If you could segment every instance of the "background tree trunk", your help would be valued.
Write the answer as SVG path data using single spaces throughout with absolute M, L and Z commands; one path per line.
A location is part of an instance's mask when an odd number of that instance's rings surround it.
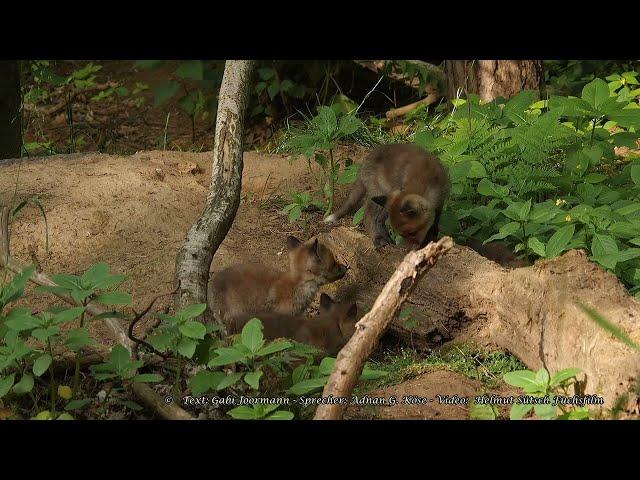
M 21 126 L 20 109 L 21 99 L 20 88 L 19 65 L 17 61 L 0 61 L 0 159 L 20 157 L 22 141 L 21 136 Z
M 185 241 L 177 254 L 175 280 L 178 288 L 176 298 L 176 310 L 193 303 L 206 303 L 209 269 L 214 255 L 227 233 L 235 217 L 240 199 L 241 181 L 243 165 L 243 126 L 253 61 L 226 61 L 219 97 L 216 123 L 211 182 L 204 211 L 188 232 Z
M 482 101 L 487 102 L 501 96 L 508 98 L 523 90 L 541 90 L 543 83 L 543 75 L 542 62 L 538 60 L 446 60 L 445 65 L 445 71 L 447 79 L 449 100 L 456 98 L 458 89 L 463 88 L 461 96 L 465 96 L 465 92 L 479 94 Z

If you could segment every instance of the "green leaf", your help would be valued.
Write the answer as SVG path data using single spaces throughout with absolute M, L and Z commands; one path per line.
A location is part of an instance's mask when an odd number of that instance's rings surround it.
M 246 374 L 245 373 L 244 380 L 245 382 L 254 389 L 257 390 L 259 389 L 259 381 L 262 376 L 263 372 L 261 371 L 253 371 L 255 372 L 250 372 Z
M 253 408 L 246 406 L 239 406 L 232 409 L 227 412 L 232 418 L 240 420 L 253 420 L 258 419 L 257 412 Z
M 330 375 L 334 369 L 335 368 L 336 358 L 330 357 L 326 357 L 321 360 L 321 361 L 319 365 L 318 370 L 321 375 Z
M 582 370 L 578 368 L 567 368 L 562 370 L 561 370 L 554 374 L 550 381 L 550 386 L 553 387 L 561 384 L 567 380 L 578 375 Z
M 636 129 L 640 127 L 640 109 L 630 109 L 627 108 L 611 113 L 607 115 L 610 119 L 615 121 L 621 126 L 627 128 L 632 127 Z
M 331 141 L 337 129 L 337 120 L 335 112 L 329 107 L 323 106 L 318 109 L 318 114 L 312 121 L 325 141 Z
M 640 165 L 632 165 L 630 171 L 632 181 L 637 185 L 640 185 Z
M 527 388 L 532 386 L 536 386 L 539 384 L 536 380 L 536 374 L 529 370 L 520 370 L 509 372 L 503 375 L 503 378 L 506 383 L 510 385 L 522 388 Z
M 180 88 L 180 84 L 176 82 L 170 81 L 163 81 L 155 88 L 154 93 L 155 98 L 154 103 L 156 107 L 160 106 L 173 97 L 177 93 Z
M 58 324 L 66 323 L 77 318 L 85 311 L 85 307 L 73 307 L 64 310 L 55 314 L 52 318 L 52 323 L 57 325 Z
M 194 80 L 203 80 L 203 62 L 199 60 L 190 60 L 188 61 L 182 61 L 181 65 L 175 72 L 176 75 L 182 78 L 186 78 Z
M 287 394 L 298 395 L 303 395 L 323 388 L 325 385 L 329 377 L 326 376 L 321 378 L 314 378 L 301 381 L 295 384 L 287 390 Z
M 134 64 L 135 69 L 136 68 L 143 69 L 152 69 L 157 67 L 163 64 L 165 60 L 137 60 Z
M 531 237 L 530 239 L 529 237 L 527 244 L 530 249 L 535 253 L 541 257 L 545 257 L 545 246 L 540 240 L 535 237 Z
M 223 378 L 227 378 L 225 372 L 213 372 L 206 370 L 202 370 L 189 379 L 189 386 L 194 396 L 199 396 L 209 391 L 215 390 L 218 385 Z
M 606 82 L 602 79 L 596 78 L 591 82 L 584 86 L 582 92 L 582 99 L 586 101 L 592 108 L 599 111 L 603 103 L 609 99 L 609 88 Z
M 12 309 L 3 319 L 6 326 L 12 330 L 19 332 L 33 329 L 41 325 L 40 320 L 32 315 L 30 309 L 23 307 L 18 307 Z
M 505 186 L 499 186 L 484 177 L 478 184 L 477 189 L 478 193 L 485 196 L 489 196 L 494 197 L 501 198 L 505 197 L 508 193 L 509 189 Z
M 544 386 L 548 385 L 548 384 L 550 377 L 548 371 L 544 368 L 540 368 L 536 373 L 536 382 L 540 385 L 544 385 Z
M 357 225 L 363 220 L 365 211 L 365 206 L 362 206 L 361 208 L 357 210 L 353 217 L 353 225 L 355 226 Z
M 24 374 L 19 382 L 14 385 L 12 390 L 17 394 L 24 394 L 29 392 L 33 389 L 34 383 L 34 377 L 29 374 Z
M 505 225 L 504 225 L 499 229 L 499 233 L 495 234 L 490 237 L 484 242 L 485 244 L 495 240 L 503 239 L 519 231 L 522 228 L 518 222 L 511 222 Z
M 5 377 L 0 378 L 0 398 L 7 394 L 14 384 L 15 373 Z
M 521 420 L 533 407 L 533 405 L 527 404 L 513 404 L 510 410 L 510 420 Z
M 605 255 L 618 253 L 618 247 L 615 240 L 611 236 L 602 234 L 595 233 L 593 236 L 591 247 L 592 254 L 595 256 Z
M 119 400 L 118 403 L 133 411 L 139 411 L 143 410 L 143 407 L 136 402 L 135 402 L 131 400 Z
M 86 272 L 82 275 L 81 280 L 85 285 L 89 285 L 93 286 L 93 284 L 108 277 L 109 273 L 109 266 L 104 263 L 100 263 L 90 267 Z
M 241 379 L 244 374 L 242 373 L 230 373 L 225 376 L 216 387 L 216 390 L 219 391 L 229 387 L 235 384 Z
M 188 306 L 176 314 L 176 316 L 182 319 L 188 319 L 195 318 L 199 316 L 206 311 L 206 304 L 193 304 Z
M 241 337 L 242 344 L 246 346 L 251 352 L 255 354 L 261 349 L 264 344 L 264 338 L 262 330 L 263 329 L 262 322 L 257 318 L 253 318 L 242 328 Z
M 294 418 L 294 414 L 290 411 L 278 410 L 272 414 L 267 417 L 266 416 L 266 420 L 291 420 Z
M 189 338 L 184 337 L 179 340 L 177 347 L 178 352 L 183 356 L 187 358 L 191 358 L 195 352 L 198 343 L 194 340 Z
M 68 411 L 78 410 L 84 408 L 84 407 L 92 402 L 92 399 L 88 398 L 84 398 L 86 399 L 79 399 L 70 401 L 64 408 Z
M 513 97 L 504 105 L 503 114 L 517 125 L 527 122 L 527 116 L 525 112 L 534 101 L 537 95 L 535 91 L 529 90 L 524 90 Z
M 139 374 L 134 376 L 132 380 L 135 383 L 156 383 L 162 381 L 163 377 L 158 374 L 154 374 L 149 373 L 145 374 Z
M 46 372 L 52 362 L 52 357 L 48 354 L 43 354 L 34 361 L 33 368 L 33 372 L 38 378 L 45 372 Z
M 77 289 L 81 288 L 80 281 L 81 281 L 80 277 L 74 275 L 66 274 L 56 274 L 52 276 L 52 280 L 58 285 L 65 288 L 70 289 Z
M 178 327 L 180 331 L 184 336 L 195 339 L 203 339 L 206 333 L 206 326 L 199 322 L 188 321 Z
M 265 346 L 259 350 L 256 354 L 258 356 L 264 356 L 268 355 L 284 350 L 291 348 L 293 345 L 291 342 L 284 340 L 281 341 L 273 342 Z
M 66 336 L 65 345 L 74 351 L 78 351 L 81 348 L 88 345 L 92 345 L 97 343 L 90 335 L 86 327 L 79 327 L 68 331 Z
M 345 137 L 353 134 L 360 130 L 363 126 L 362 122 L 354 115 L 345 115 L 340 118 L 338 126 L 339 134 L 340 137 Z
M 219 366 L 223 366 L 245 361 L 247 357 L 244 353 L 234 348 L 220 348 L 215 350 L 215 351 L 218 356 L 214 358 L 208 362 L 208 366 L 211 368 Z
M 546 258 L 552 258 L 561 254 L 570 242 L 575 232 L 575 224 L 570 224 L 558 229 L 551 237 L 547 243 L 545 250 Z
M 129 305 L 133 302 L 130 294 L 123 292 L 109 292 L 96 296 L 95 302 L 100 303 L 106 305 Z
M 470 418 L 476 420 L 496 420 L 496 413 L 492 405 L 484 404 L 475 404 L 471 407 L 470 414 Z
M 548 420 L 555 419 L 557 415 L 557 407 L 553 405 L 539 404 L 534 405 L 534 411 L 537 417 L 544 420 Z

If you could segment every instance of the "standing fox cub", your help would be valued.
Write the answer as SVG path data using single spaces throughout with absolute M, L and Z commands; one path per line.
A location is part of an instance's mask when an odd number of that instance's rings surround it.
M 266 339 L 287 338 L 303 343 L 315 346 L 323 350 L 330 355 L 336 355 L 348 341 L 355 331 L 357 308 L 356 303 L 336 303 L 327 295 L 323 293 L 320 298 L 320 315 L 313 317 L 283 315 L 272 313 L 260 313 L 245 315 L 234 320 L 230 327 L 231 333 L 239 333 L 247 322 L 254 317 L 260 318 L 264 327 L 264 334 Z
M 449 180 L 445 168 L 436 157 L 417 146 L 405 144 L 379 146 L 369 154 L 359 171 L 358 178 L 351 191 L 347 200 L 336 212 L 325 219 L 326 223 L 331 223 L 353 211 L 366 195 L 365 224 L 377 248 L 392 243 L 384 222 L 388 216 L 394 228 L 412 248 L 417 248 L 437 239 L 439 218 L 445 201 L 449 192 Z
M 253 312 L 272 312 L 280 314 L 295 315 L 302 313 L 315 296 L 319 287 L 342 278 L 346 272 L 346 268 L 337 262 L 332 251 L 316 238 L 303 243 L 295 237 L 289 236 L 287 240 L 290 268 L 288 273 L 253 264 L 241 264 L 230 267 L 217 274 L 210 283 L 208 299 L 213 311 L 214 318 L 228 327 L 235 318 Z

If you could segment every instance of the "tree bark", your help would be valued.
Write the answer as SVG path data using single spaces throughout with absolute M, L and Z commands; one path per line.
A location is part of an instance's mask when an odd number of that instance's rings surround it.
M 460 97 L 470 93 L 478 94 L 483 102 L 489 102 L 501 96 L 507 99 L 523 90 L 535 90 L 539 92 L 543 85 L 543 75 L 542 62 L 538 60 L 446 60 L 445 65 L 445 72 L 447 79 L 449 99 L 455 99 L 460 91 Z
M 20 157 L 22 144 L 20 106 L 21 102 L 19 66 L 18 61 L 0 61 L 0 159 Z
M 415 348 L 434 348 L 450 342 L 471 342 L 501 348 L 512 353 L 532 369 L 546 368 L 551 374 L 568 367 L 579 367 L 586 382 L 586 392 L 603 395 L 606 407 L 611 407 L 619 395 L 628 391 L 640 374 L 640 354 L 614 338 L 588 318 L 577 305 L 578 301 L 593 308 L 627 333 L 636 343 L 640 342 L 640 302 L 628 293 L 615 276 L 589 261 L 584 251 L 572 250 L 557 258 L 538 262 L 533 266 L 509 270 L 481 256 L 470 248 L 455 245 L 429 272 L 420 282 L 405 303 L 405 307 L 410 307 L 416 324 L 408 327 L 404 319 L 395 318 L 386 331 Z M 331 247 L 340 261 L 349 266 L 349 273 L 342 281 L 336 296 L 336 301 L 354 301 L 363 306 L 373 305 L 385 284 L 407 252 L 394 248 L 380 252 L 373 249 L 369 238 L 353 228 L 338 227 L 325 234 L 320 234 L 320 239 Z
M 213 256 L 229 230 L 236 214 L 240 199 L 241 181 L 243 165 L 243 136 L 244 116 L 254 61 L 227 61 L 220 90 L 217 114 L 211 180 L 205 207 L 200 217 L 190 229 L 182 246 L 177 252 L 175 280 L 177 289 L 176 302 L 176 310 L 194 303 L 206 303 L 208 276 Z
M 380 338 L 388 326 L 398 313 L 404 302 L 427 271 L 435 264 L 438 259 L 452 248 L 453 240 L 449 237 L 444 237 L 436 243 L 431 243 L 422 249 L 408 253 L 399 265 L 378 296 L 370 311 L 356 324 L 356 332 L 338 354 L 334 369 L 323 391 L 323 397 L 328 398 L 332 396 L 336 398 L 348 399 L 361 373 L 367 359 L 377 345 Z M 340 420 L 348 403 L 320 404 L 315 413 L 314 420 Z

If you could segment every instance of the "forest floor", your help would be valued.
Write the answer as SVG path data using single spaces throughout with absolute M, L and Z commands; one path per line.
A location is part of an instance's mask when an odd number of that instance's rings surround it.
M 142 310 L 156 295 L 172 292 L 175 254 L 188 229 L 201 212 L 209 184 L 211 153 L 148 151 L 129 156 L 114 156 L 103 154 L 87 154 L 51 156 L 0 166 L 0 201 L 13 204 L 32 195 L 39 195 L 47 215 L 50 251 L 45 250 L 45 223 L 39 211 L 33 206 L 23 209 L 11 225 L 11 254 L 25 261 L 34 261 L 49 275 L 62 272 L 80 274 L 93 263 L 107 262 L 114 273 L 126 274 L 128 278 L 121 288 L 133 296 L 135 310 Z M 285 156 L 245 152 L 241 203 L 233 226 L 214 257 L 212 274 L 231 264 L 242 261 L 258 262 L 286 269 L 285 240 L 288 234 L 304 239 L 328 230 L 319 213 L 305 214 L 305 222 L 290 224 L 280 210 L 289 200 L 289 192 L 309 190 L 313 181 L 306 162 Z M 489 388 L 481 381 L 441 366 L 425 368 L 399 377 L 396 385 L 380 384 L 367 395 L 397 396 L 412 395 L 432 397 L 438 394 L 465 396 L 482 393 L 505 394 L 505 386 Z M 346 413 L 348 418 L 468 418 L 470 407 L 463 405 L 440 405 L 436 402 L 425 405 L 408 405 L 378 408 L 352 408 Z M 34 294 L 31 286 L 26 294 L 30 305 L 36 311 L 51 304 L 51 297 Z M 378 362 L 395 353 L 398 347 L 391 342 L 384 342 L 372 358 Z M 94 334 L 106 345 L 113 344 L 109 332 L 97 322 L 90 325 Z M 341 147 L 340 153 L 359 161 L 365 152 L 359 147 Z M 155 309 L 171 308 L 172 296 L 165 296 L 156 303 Z M 335 294 L 340 282 L 322 288 L 329 294 Z M 340 188 L 338 199 L 346 196 L 346 188 Z M 138 326 L 141 330 L 147 326 L 141 321 Z

